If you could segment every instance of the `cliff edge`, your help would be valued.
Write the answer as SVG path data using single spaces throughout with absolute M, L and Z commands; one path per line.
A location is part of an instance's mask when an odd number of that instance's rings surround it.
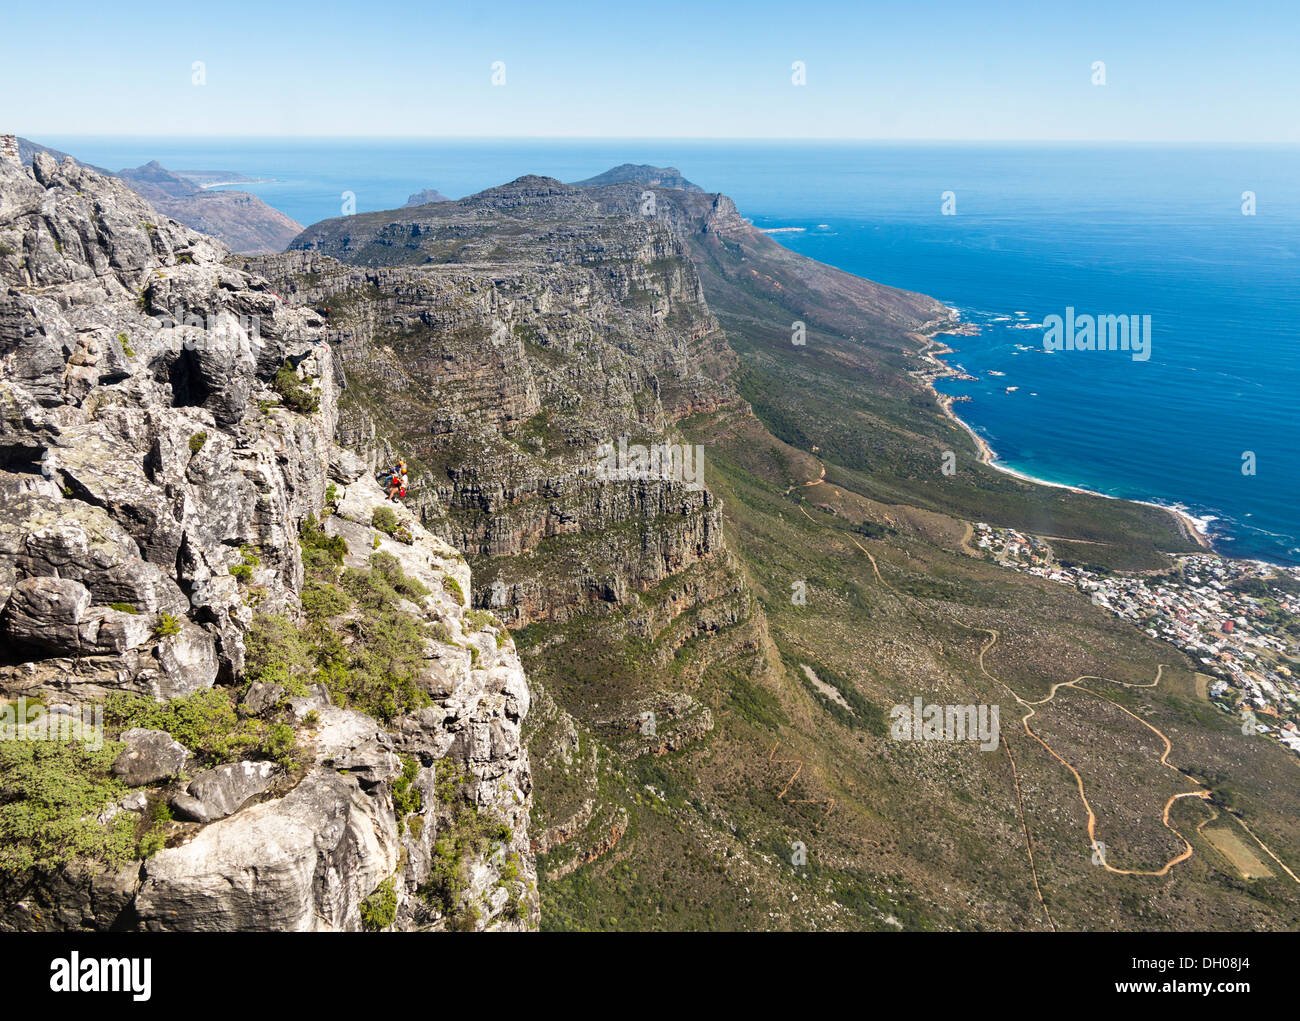
M 0 163 L 0 714 L 13 739 L 0 743 L 0 928 L 180 930 L 535 927 L 538 914 L 534 865 L 527 832 L 533 779 L 519 732 L 531 698 L 513 642 L 491 614 L 469 609 L 470 570 L 459 553 L 386 498 L 359 458 L 333 443 L 344 376 L 315 312 L 288 307 L 260 277 L 229 267 L 224 245 L 165 218 L 119 181 L 37 152 L 30 167 Z

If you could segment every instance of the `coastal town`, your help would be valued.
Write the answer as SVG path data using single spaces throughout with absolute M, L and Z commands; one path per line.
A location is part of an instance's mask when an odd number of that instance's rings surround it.
M 1093 604 L 1135 625 L 1151 637 L 1169 642 L 1191 657 L 1208 680 L 1205 694 L 1218 709 L 1241 720 L 1243 725 L 1300 755 L 1300 684 L 1294 671 L 1300 666 L 1300 570 L 1200 553 L 1178 557 L 1175 568 L 1160 574 L 1121 574 L 1057 559 L 1049 541 L 1036 535 L 976 522 L 972 542 L 977 554 L 1002 566 L 1072 586 L 1089 595 Z

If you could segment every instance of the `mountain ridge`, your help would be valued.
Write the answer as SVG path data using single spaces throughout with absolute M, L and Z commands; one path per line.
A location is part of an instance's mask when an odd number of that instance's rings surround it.
M 1162 510 L 1032 485 L 991 470 L 933 392 L 932 337 L 955 321 L 934 299 L 878 285 L 794 255 L 748 224 L 726 196 L 629 182 L 589 187 L 528 175 L 461 200 L 324 221 L 306 228 L 286 253 L 246 258 L 174 244 L 139 297 L 153 311 L 185 293 L 184 312 L 228 294 L 272 294 L 271 341 L 288 342 L 276 316 L 305 317 L 313 341 L 292 380 L 275 366 L 281 347 L 248 373 L 226 361 L 164 353 L 154 373 L 187 408 L 212 413 L 211 434 L 234 431 L 278 378 L 286 402 L 318 382 L 339 442 L 359 453 L 323 470 L 346 490 L 304 534 L 303 573 L 265 596 L 320 613 L 355 589 L 308 551 L 344 539 L 346 571 L 368 571 L 367 539 L 395 557 L 409 546 L 442 550 L 462 596 L 440 610 L 455 642 L 442 654 L 472 667 L 518 651 L 505 691 L 481 691 L 467 722 L 400 713 L 391 740 L 420 739 L 421 800 L 451 807 L 424 814 L 468 868 L 447 876 L 419 845 L 392 886 L 398 927 L 540 924 L 543 929 L 644 928 L 1290 928 L 1299 905 L 1284 876 L 1243 885 L 1200 830 L 1233 814 L 1284 852 L 1300 841 L 1291 763 L 1269 743 L 1245 741 L 1199 694 L 1195 662 L 1103 611 L 1077 590 L 1001 568 L 968 546 L 972 520 L 1024 528 L 1117 568 L 1165 571 L 1190 545 Z M 27 343 L 6 351 L 19 386 L 54 407 L 89 394 L 109 422 L 124 368 L 85 351 Z M 895 741 L 886 719 L 918 698 L 956 705 L 1004 704 L 1003 745 L 986 754 L 961 743 Z M 5 270 L 55 282 L 65 251 L 91 267 L 68 186 L 58 185 L 65 215 L 0 230 Z M 438 793 L 446 737 L 485 797 L 502 768 L 514 792 L 490 807 L 509 816 L 520 882 L 492 864 L 491 834 Z M 1113 860 L 1152 870 L 1193 848 L 1161 881 L 1117 877 L 1090 864 L 1084 808 L 1053 747 L 1079 771 Z M 407 502 L 382 529 L 370 473 L 402 456 L 412 468 Z M 370 893 L 348 892 L 341 927 L 387 917 L 385 880 Z M 1142 725 L 1148 719 L 1207 797 L 1183 798 Z M 48 445 L 27 437 L 17 417 L 0 449 L 33 475 Z M 382 758 L 381 819 L 406 798 L 395 764 Z M 60 321 L 38 298 L 19 298 L 19 313 L 57 335 Z M 104 484 L 82 463 L 65 499 L 82 502 Z M 667 450 L 669 459 L 609 466 L 614 450 Z M 263 570 L 233 545 L 226 541 L 231 577 Z M 1014 700 L 1039 700 L 1032 730 L 1012 724 Z M 135 526 L 166 565 L 172 547 Z M 1105 684 L 1105 693 L 1058 684 L 1075 678 Z M 291 543 L 274 540 L 267 556 L 292 558 Z M 131 238 L 155 244 L 147 227 L 127 223 Z M 15 572 L 40 566 L 14 552 Z
M 203 188 L 190 177 L 167 170 L 155 159 L 139 167 L 123 169 L 115 173 L 89 164 L 82 164 L 97 173 L 125 180 L 161 213 L 191 228 L 215 237 L 234 250 L 250 254 L 279 252 L 303 229 L 301 225 L 251 193 Z M 30 166 L 36 153 L 43 153 L 59 161 L 74 157 L 20 137 L 18 143 L 20 162 Z M 195 177 L 207 176 L 198 171 Z
M 929 384 L 944 369 L 925 355 L 955 319 L 938 301 L 868 282 L 796 255 L 750 225 L 726 196 L 629 182 L 588 188 L 530 174 L 452 203 L 323 221 L 308 228 L 284 255 L 251 262 L 286 293 L 328 313 L 353 386 L 344 429 L 380 460 L 402 451 L 413 459 L 421 520 L 468 551 L 480 582 L 472 598 L 508 618 L 545 713 L 529 742 L 536 758 L 544 928 L 604 927 L 607 915 L 638 927 L 746 926 L 756 907 L 771 927 L 1037 928 L 1047 922 L 1033 895 L 1020 897 L 1026 853 L 1003 835 L 1035 826 L 1035 857 L 1053 862 L 1047 893 L 1054 922 L 1088 928 L 1104 916 L 1167 927 L 1221 923 L 1243 910 L 1261 927 L 1284 926 L 1296 903 L 1284 887 L 1267 909 L 1246 903 L 1208 864 L 1216 852 L 1202 844 L 1175 896 L 1153 895 L 1139 911 L 1114 885 L 1072 863 L 1080 829 L 1040 794 L 1057 783 L 1053 759 L 1018 734 L 1005 737 L 1038 795 L 1018 809 L 1005 754 L 969 759 L 956 749 L 892 743 L 882 722 L 888 706 L 937 689 L 952 703 L 994 703 L 1008 692 L 981 671 L 981 643 L 993 629 L 1002 667 L 1031 692 L 1049 675 L 1097 674 L 1145 688 L 1164 662 L 1162 687 L 1143 702 L 1152 719 L 1198 719 L 1182 737 L 1207 775 L 1233 768 L 1222 725 L 1196 704 L 1189 660 L 1093 608 L 1079 593 L 1000 571 L 962 546 L 972 520 L 1048 534 L 1120 569 L 1168 570 L 1170 555 L 1196 549 L 1164 510 L 1032 485 L 989 468 Z M 640 520 L 617 513 L 586 465 L 626 431 L 628 443 L 702 445 L 709 530 L 691 532 L 692 508 L 669 513 L 671 482 L 650 481 L 657 498 Z M 1076 746 L 1095 771 L 1117 754 L 1136 778 L 1107 812 L 1124 813 L 1135 853 L 1163 863 L 1159 767 L 1128 739 Z M 1282 758 L 1251 747 L 1252 807 L 1277 828 Z M 668 559 L 646 574 L 639 552 L 721 527 L 703 559 Z M 771 856 L 780 839 L 802 839 L 819 865 L 783 871 Z M 661 721 L 655 737 L 636 735 L 645 712 Z M 748 763 L 741 786 L 722 762 Z M 810 892 L 801 875 L 817 875 L 827 896 Z M 728 863 L 726 879 L 711 873 L 714 853 Z M 940 470 L 951 451 L 958 471 Z

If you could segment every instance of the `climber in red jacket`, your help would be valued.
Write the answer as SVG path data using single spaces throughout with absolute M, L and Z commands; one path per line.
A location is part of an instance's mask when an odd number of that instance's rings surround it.
M 388 499 L 396 501 L 405 498 L 409 482 L 405 460 L 400 460 L 397 467 L 393 472 L 389 480 Z

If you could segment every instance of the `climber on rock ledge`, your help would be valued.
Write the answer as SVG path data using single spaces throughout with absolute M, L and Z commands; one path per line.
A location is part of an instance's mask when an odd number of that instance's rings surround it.
M 405 498 L 409 483 L 406 464 L 405 460 L 399 460 L 398 465 L 391 474 L 389 480 L 387 498 L 394 501 Z

